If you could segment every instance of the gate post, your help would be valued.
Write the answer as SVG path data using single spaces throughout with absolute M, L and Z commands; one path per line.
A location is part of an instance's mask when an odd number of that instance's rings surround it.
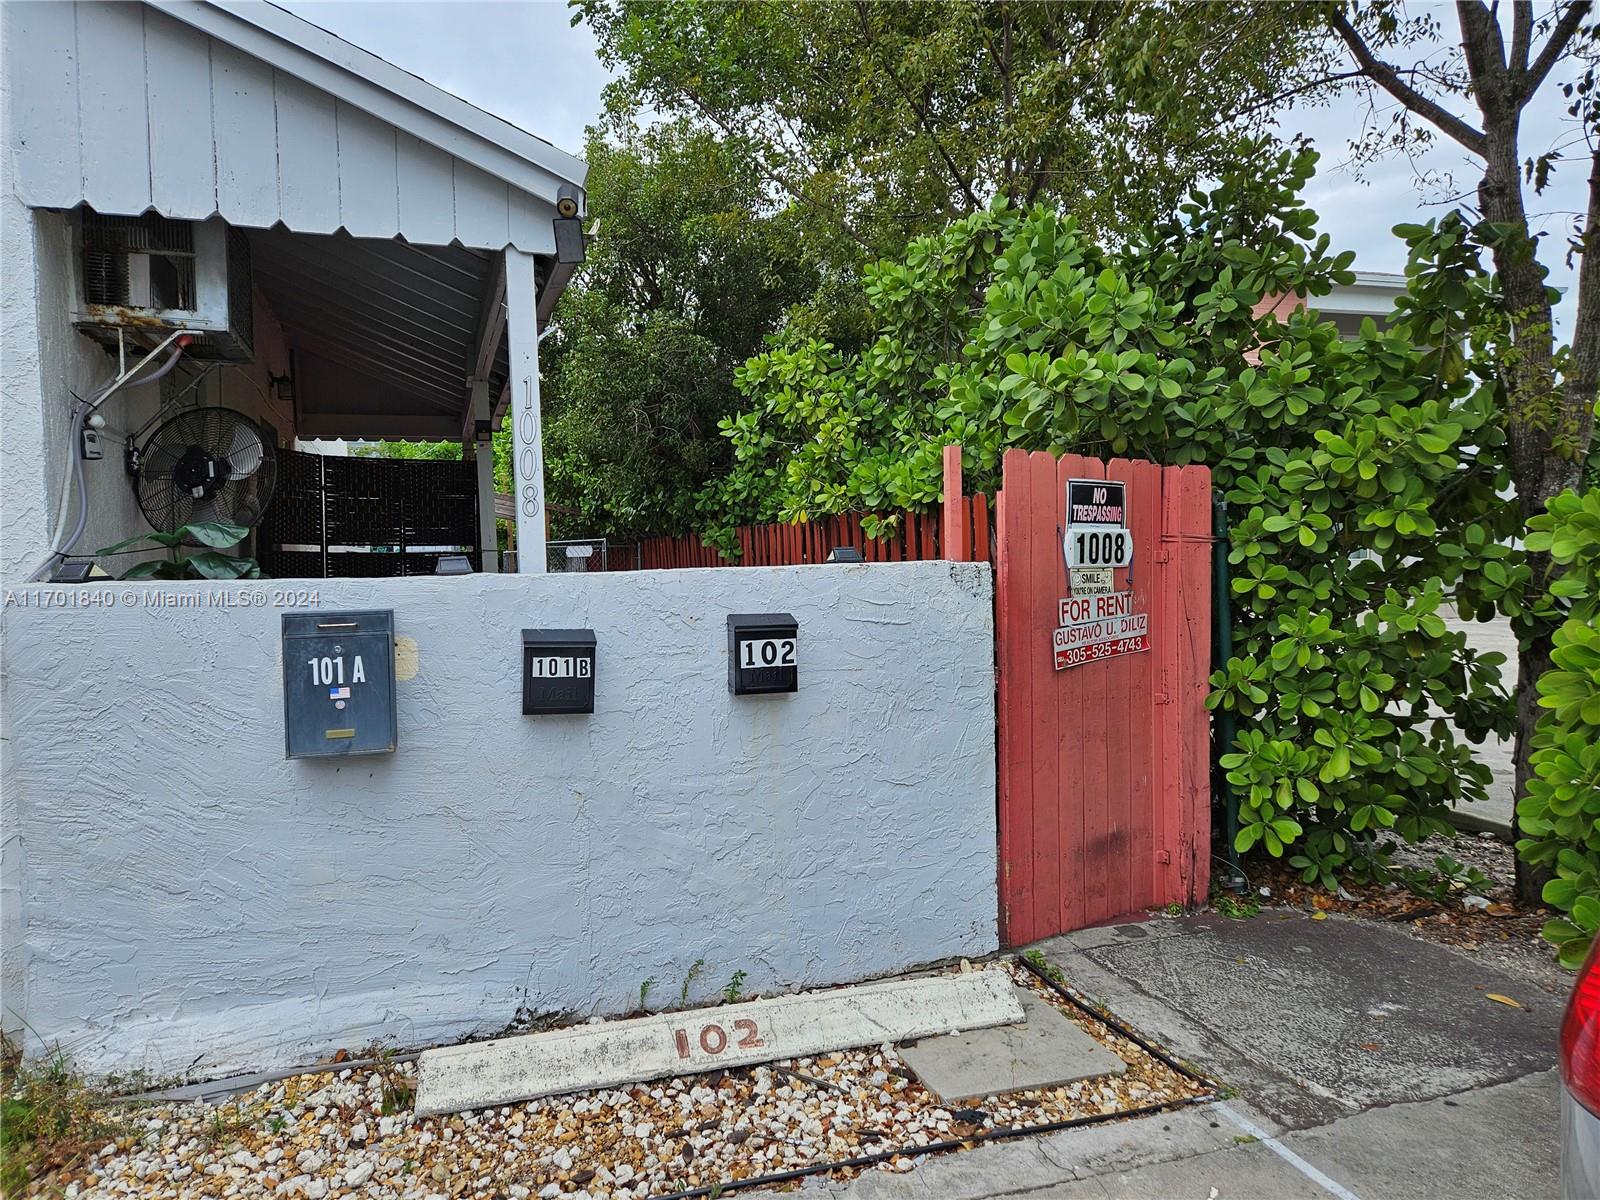
M 953 561 L 968 561 L 970 557 L 967 548 L 965 513 L 962 491 L 961 449 L 959 445 L 946 445 L 943 450 L 943 496 L 941 538 L 942 559 Z

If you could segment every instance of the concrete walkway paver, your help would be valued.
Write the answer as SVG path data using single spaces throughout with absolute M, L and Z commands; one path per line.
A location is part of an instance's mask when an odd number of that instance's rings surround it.
M 1128 1064 L 1031 989 L 1017 987 L 1016 994 L 1025 1016 L 1025 1022 L 929 1038 L 901 1049 L 901 1057 L 923 1084 L 945 1104 L 1026 1089 L 1055 1087 L 1097 1077 L 1124 1074 Z

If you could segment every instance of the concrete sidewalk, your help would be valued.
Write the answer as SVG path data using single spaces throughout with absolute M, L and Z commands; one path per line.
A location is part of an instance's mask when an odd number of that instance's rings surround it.
M 1373 1200 L 1557 1197 L 1558 1093 L 1554 1046 L 1566 990 L 1559 975 L 1513 975 L 1381 923 L 1268 911 L 1249 921 L 1231 921 L 1213 914 L 1089 930 L 1039 944 L 1073 986 L 1223 1084 L 1229 1099 L 1165 1115 L 1017 1141 L 927 1161 L 905 1176 L 873 1171 L 848 1184 L 809 1182 L 803 1193 L 870 1199 L 969 1200 L 1006 1196 L 1285 1200 L 1298 1197 Z M 1487 1000 L 1489 992 L 1513 998 L 1521 1009 Z

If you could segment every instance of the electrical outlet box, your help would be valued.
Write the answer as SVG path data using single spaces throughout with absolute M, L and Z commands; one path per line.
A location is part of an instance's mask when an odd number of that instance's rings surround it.
M 321 758 L 394 752 L 397 742 L 393 610 L 283 614 L 282 627 L 286 758 Z
M 592 714 L 594 710 L 596 651 L 596 639 L 593 631 L 586 629 L 527 629 L 522 631 L 523 666 L 522 711 L 524 715 Z
M 729 665 L 729 690 L 735 695 L 792 693 L 798 691 L 797 620 L 788 613 L 732 614 L 727 617 Z

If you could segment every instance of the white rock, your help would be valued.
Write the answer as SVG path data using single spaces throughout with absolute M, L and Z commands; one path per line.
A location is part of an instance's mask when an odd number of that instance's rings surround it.
M 364 1162 L 344 1171 L 344 1183 L 350 1187 L 359 1187 L 365 1184 L 373 1175 L 375 1168 L 374 1164 L 370 1162 Z
M 295 1164 L 302 1172 L 310 1173 L 321 1169 L 326 1161 L 324 1154 L 312 1149 L 302 1150 L 296 1157 Z
M 552 1182 L 544 1187 L 539 1193 L 540 1200 L 550 1200 L 561 1195 L 561 1187 L 559 1183 Z

